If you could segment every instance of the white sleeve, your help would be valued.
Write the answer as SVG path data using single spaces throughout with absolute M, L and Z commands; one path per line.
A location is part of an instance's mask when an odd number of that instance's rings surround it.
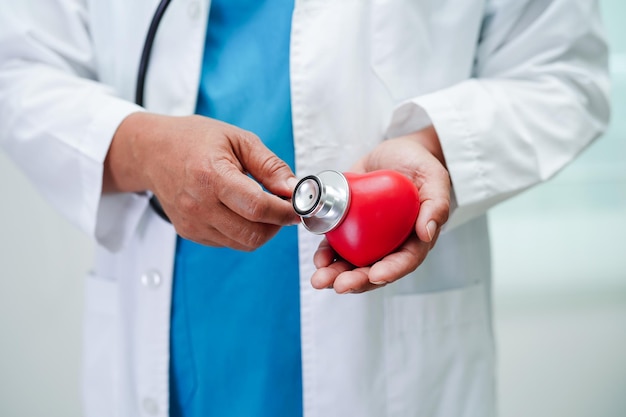
M 596 0 L 494 0 L 489 3 L 478 45 L 473 78 L 439 91 L 409 100 L 395 110 L 387 135 L 393 137 L 408 133 L 424 126 L 426 120 L 433 124 L 439 136 L 453 185 L 455 203 L 447 228 L 451 228 L 481 214 L 499 202 L 553 176 L 604 131 L 609 119 L 609 95 L 608 54 Z
M 123 119 L 131 113 L 143 110 L 138 106 L 118 97 L 113 89 L 98 82 L 85 2 L 81 0 L 13 1 L 1 0 L 0 29 L 0 145 L 20 167 L 49 202 L 74 224 L 97 239 L 99 243 L 112 250 L 118 249 L 130 237 L 148 203 L 146 196 L 123 194 L 101 197 L 104 160 L 114 133 Z

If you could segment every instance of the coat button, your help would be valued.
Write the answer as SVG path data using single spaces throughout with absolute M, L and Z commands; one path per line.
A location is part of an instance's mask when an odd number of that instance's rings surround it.
M 156 416 L 159 412 L 159 408 L 157 402 L 153 398 L 147 397 L 143 399 L 142 403 L 142 407 L 145 413 L 151 416 Z
M 141 284 L 147 287 L 154 288 L 158 287 L 161 283 L 162 282 L 162 278 L 159 272 L 154 270 L 149 270 L 142 274 L 141 279 Z

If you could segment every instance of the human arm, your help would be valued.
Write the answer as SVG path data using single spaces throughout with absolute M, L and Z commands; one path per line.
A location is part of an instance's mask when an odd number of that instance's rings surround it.
M 607 54 L 596 2 L 584 0 L 574 1 L 489 1 L 475 53 L 475 67 L 472 77 L 422 95 L 409 98 L 395 109 L 385 136 L 390 139 L 410 135 L 432 125 L 436 132 L 452 182 L 450 221 L 443 228 L 449 230 L 484 213 L 491 207 L 554 175 L 604 131 L 609 117 Z M 349 283 L 353 286 L 342 283 L 343 277 L 357 278 L 355 273 L 339 274 L 353 268 L 340 262 L 328 269 L 333 256 L 324 242 L 318 253 L 316 266 L 323 267 L 313 276 L 313 285 L 319 288 L 331 285 L 340 293 L 349 288 L 357 292 L 373 288 L 379 277 Z M 398 268 L 398 273 L 388 276 L 388 282 L 398 279 L 421 263 L 427 251 L 410 259 L 406 256 L 405 268 Z M 392 87 L 402 86 L 401 78 L 396 82 Z M 455 56 L 447 56 L 449 66 Z M 394 93 L 401 96 L 403 92 L 395 88 Z M 397 71 L 408 75 L 412 71 Z M 382 54 L 389 59 L 393 54 Z M 394 68 L 388 61 L 384 65 Z
M 378 288 L 401 278 L 414 270 L 424 261 L 430 250 L 436 243 L 441 227 L 447 220 L 449 215 L 451 186 L 449 176 L 445 166 L 445 160 L 434 128 L 430 126 L 412 134 L 385 141 L 351 167 L 350 172 L 364 173 L 382 169 L 391 169 L 399 171 L 410 179 L 418 187 L 420 199 L 420 209 L 414 231 L 401 247 L 370 266 L 356 268 L 344 260 L 339 259 L 326 240 L 322 241 L 314 257 L 314 263 L 317 269 L 311 279 L 312 287 L 319 289 L 332 287 L 338 293 L 358 293 Z
M 160 170 L 164 181 L 148 183 L 133 175 L 146 164 L 128 159 L 125 137 L 145 137 L 150 130 L 150 160 L 175 170 L 171 156 L 186 147 L 188 155 L 200 157 L 209 147 L 192 152 L 188 148 L 192 139 L 186 133 L 192 130 L 189 121 L 194 120 L 195 134 L 201 125 L 223 139 L 223 130 L 235 131 L 232 125 L 217 133 L 219 123 L 205 118 L 175 118 L 143 114 L 145 110 L 129 101 L 134 89 L 135 62 L 141 50 L 143 24 L 148 25 L 153 8 L 147 3 L 128 5 L 128 15 L 133 17 L 133 26 L 119 25 L 117 33 L 109 33 L 110 22 L 124 21 L 125 17 L 110 14 L 117 8 L 105 2 L 86 3 L 82 0 L 30 2 L 11 2 L 3 0 L 0 22 L 0 145 L 20 167 L 49 202 L 69 220 L 110 250 L 116 251 L 129 240 L 144 216 L 150 213 L 148 201 L 152 191 L 156 192 L 180 233 L 197 241 L 220 244 L 183 224 L 175 203 L 168 198 L 180 188 L 167 181 L 181 179 L 182 175 L 165 175 L 165 169 Z M 188 114 L 193 111 L 193 95 L 197 90 L 197 81 L 186 72 L 186 78 L 175 77 L 184 69 L 193 68 L 200 56 L 203 38 L 197 36 L 185 48 L 167 49 L 168 65 L 152 66 L 152 77 L 165 75 L 168 81 L 149 91 L 146 100 L 150 107 L 163 113 Z M 284 195 L 284 186 L 266 178 L 257 178 L 268 189 Z M 255 193 L 261 188 L 244 174 L 255 169 L 246 165 L 239 175 Z M 290 205 L 274 196 L 270 217 L 276 208 L 284 216 Z M 218 204 L 216 210 L 197 212 L 202 225 L 222 207 Z M 269 235 L 250 233 L 249 242 L 263 242 Z M 277 222 L 258 213 L 252 215 L 256 223 Z M 256 144 L 249 150 L 257 156 L 266 155 L 268 151 Z M 187 34 L 198 34 L 202 27 L 186 24 Z M 151 118 L 149 123 L 126 123 L 140 118 Z M 171 13 L 168 22 L 187 16 Z M 176 36 L 171 35 L 164 40 L 176 43 Z M 209 141 L 220 138 L 204 136 L 205 146 Z M 292 175 L 288 168 L 280 170 L 288 177 Z M 227 197 L 235 195 L 232 187 L 224 187 L 231 192 Z M 246 151 L 244 147 L 239 147 L 241 158 Z M 246 235 L 243 227 L 235 233 Z M 165 137 L 173 147 L 166 148 Z M 157 47 L 155 57 L 164 50 Z M 263 194 L 262 202 L 271 196 Z M 199 143 L 198 135 L 194 135 L 195 143 Z M 142 132 L 138 136 L 130 131 Z
M 104 163 L 103 189 L 105 193 L 150 191 L 156 194 L 166 213 L 180 235 L 205 245 L 229 247 L 242 250 L 252 250 L 267 242 L 282 226 L 297 223 L 297 217 L 286 198 L 290 195 L 296 180 L 289 167 L 263 145 L 259 138 L 249 132 L 216 120 L 200 116 L 176 117 L 139 112 L 127 117 L 117 130 Z M 250 176 L 259 180 L 272 194 L 265 191 Z
M 610 112 L 609 94 L 608 53 L 597 0 L 524 0 L 499 0 L 488 3 L 476 52 L 473 77 L 451 86 L 407 100 L 396 108 L 387 132 L 388 137 L 400 136 L 432 124 L 436 129 L 453 185 L 453 201 L 450 219 L 445 227 L 450 229 L 484 213 L 496 204 L 554 176 L 603 132 L 607 125 Z
M 130 114 L 143 109 L 122 98 L 113 88 L 97 81 L 96 59 L 90 34 L 86 6 L 82 1 L 16 2 L 2 1 L 0 20 L 0 138 L 0 146 L 22 170 L 47 201 L 74 225 L 112 250 L 120 248 L 147 207 L 147 198 L 138 194 L 125 194 L 103 199 L 101 191 L 102 166 L 112 137 L 120 123 Z

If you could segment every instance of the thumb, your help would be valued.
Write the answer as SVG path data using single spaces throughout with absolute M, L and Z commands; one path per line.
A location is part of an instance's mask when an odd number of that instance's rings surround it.
M 291 197 L 294 188 L 297 183 L 297 179 L 289 166 L 268 148 L 263 143 L 257 136 L 250 133 L 245 135 L 239 146 L 235 148 L 236 155 L 245 170 L 255 179 L 264 186 L 267 190 L 276 195 L 284 197 Z
M 420 240 L 424 242 L 431 242 L 435 239 L 440 228 L 444 225 L 448 218 L 450 209 L 451 184 L 447 170 L 440 165 L 440 168 L 432 167 L 425 176 L 425 180 L 419 190 L 420 200 L 421 204 L 416 225 L 416 231 Z

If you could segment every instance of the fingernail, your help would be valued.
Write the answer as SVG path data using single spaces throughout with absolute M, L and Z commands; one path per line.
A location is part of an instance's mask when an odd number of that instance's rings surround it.
M 372 284 L 377 285 L 385 285 L 389 283 L 386 281 L 375 281 L 377 282 L 370 281 Z
M 432 220 L 428 222 L 426 227 L 429 238 L 429 241 L 432 241 L 435 234 L 437 230 L 437 223 L 433 220 Z
M 290 177 L 287 181 L 287 185 L 289 189 L 293 191 L 295 188 L 298 182 L 298 179 L 294 177 Z

